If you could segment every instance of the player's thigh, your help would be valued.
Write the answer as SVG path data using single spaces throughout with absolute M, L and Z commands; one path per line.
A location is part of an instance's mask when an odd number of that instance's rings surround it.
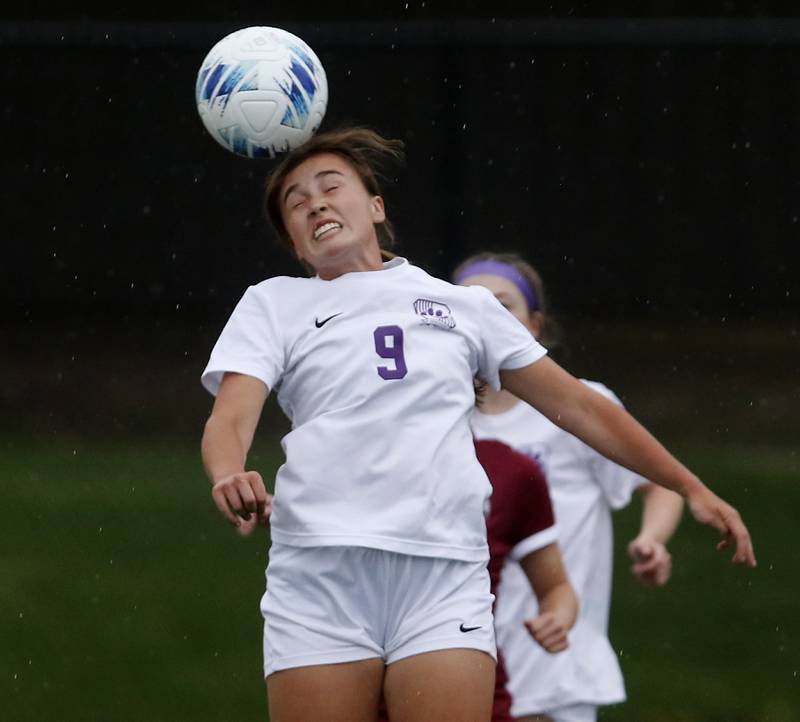
M 384 675 L 385 665 L 381 659 L 369 659 L 361 661 L 290 668 L 272 674 L 266 679 L 270 722 L 308 722 L 320 720 L 326 722 L 376 722 Z
M 485 652 L 473 649 L 460 648 L 428 652 L 404 658 L 387 666 L 384 682 L 384 695 L 391 722 L 490 722 L 495 680 L 495 663 L 491 656 Z

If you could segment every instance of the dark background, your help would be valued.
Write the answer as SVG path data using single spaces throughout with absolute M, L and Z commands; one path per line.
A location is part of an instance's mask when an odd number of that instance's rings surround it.
M 3 91 L 3 220 L 0 289 L 7 384 L 0 397 L 14 412 L 0 420 L 0 428 L 50 433 L 172 431 L 194 435 L 209 406 L 196 381 L 215 337 L 246 285 L 275 274 L 303 272 L 290 255 L 276 244 L 261 214 L 261 193 L 271 162 L 238 158 L 218 146 L 203 129 L 193 102 L 194 78 L 205 54 L 219 38 L 245 25 L 274 24 L 297 33 L 315 49 L 327 71 L 331 99 L 323 128 L 357 122 L 407 142 L 407 163 L 393 171 L 385 189 L 390 214 L 399 230 L 399 251 L 434 274 L 446 276 L 465 255 L 480 249 L 518 250 L 543 272 L 553 309 L 567 330 L 558 359 L 577 374 L 608 380 L 656 429 L 671 414 L 674 429 L 685 429 L 685 414 L 711 414 L 722 405 L 730 418 L 766 437 L 791 435 L 786 424 L 798 402 L 798 219 L 800 19 L 779 3 L 614 3 L 489 3 L 417 2 L 247 5 L 231 10 L 205 2 L 177 9 L 164 5 L 19 5 L 0 14 L 0 80 Z M 636 381 L 652 386 L 642 367 L 675 380 L 658 394 L 636 394 Z M 737 372 L 736 383 L 697 373 L 701 364 Z M 677 389 L 690 383 L 692 400 L 674 407 Z M 770 415 L 754 422 L 751 411 L 765 405 Z
M 269 164 L 235 157 L 212 142 L 199 121 L 193 102 L 194 77 L 207 50 L 223 35 L 246 24 L 278 24 L 306 38 L 325 64 L 331 93 L 324 128 L 354 121 L 407 141 L 408 161 L 385 191 L 404 254 L 436 274 L 447 274 L 466 253 L 485 247 L 520 250 L 542 269 L 562 312 L 669 319 L 702 318 L 785 319 L 797 316 L 800 304 L 797 273 L 800 77 L 800 19 L 759 17 L 764 7 L 729 3 L 727 17 L 674 17 L 673 3 L 651 3 L 650 18 L 600 17 L 593 2 L 531 14 L 493 3 L 493 15 L 477 4 L 397 2 L 374 5 L 305 3 L 258 12 L 212 11 L 202 6 L 176 13 L 144 7 L 40 14 L 21 10 L 0 25 L 4 132 L 4 250 L 0 297 L 13 319 L 74 316 L 223 320 L 245 285 L 270 275 L 300 270 L 273 242 L 260 214 L 260 195 Z
M 602 380 L 680 458 L 743 513 L 755 540 L 758 570 L 731 569 L 706 530 L 686 520 L 671 545 L 676 571 L 667 589 L 651 594 L 630 580 L 624 544 L 638 529 L 637 504 L 616 516 L 617 550 L 610 636 L 625 673 L 631 702 L 600 713 L 606 722 L 796 722 L 800 717 L 796 522 L 800 465 L 800 364 L 799 201 L 800 12 L 795 3 L 396 2 L 186 4 L 19 3 L 0 9 L 0 87 L 2 94 L 2 230 L 0 234 L 0 473 L 4 513 L 0 534 L 0 717 L 25 722 L 89 720 L 123 722 L 264 720 L 258 611 L 267 546 L 263 537 L 240 540 L 221 522 L 210 501 L 197 447 L 211 400 L 198 383 L 211 347 L 245 286 L 268 276 L 302 270 L 273 240 L 259 210 L 268 163 L 234 157 L 208 137 L 194 107 L 195 73 L 211 46 L 230 31 L 252 25 L 275 25 L 299 34 L 315 49 L 327 71 L 331 98 L 323 127 L 359 122 L 406 141 L 408 158 L 386 186 L 388 210 L 399 231 L 400 253 L 443 277 L 467 254 L 479 249 L 518 250 L 541 269 L 561 332 L 552 354 L 577 375 Z M 282 459 L 277 440 L 286 424 L 271 400 L 248 462 L 269 480 Z

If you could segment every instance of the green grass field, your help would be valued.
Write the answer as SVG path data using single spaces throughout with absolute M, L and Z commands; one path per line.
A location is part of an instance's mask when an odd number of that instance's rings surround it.
M 266 700 L 261 674 L 261 627 L 258 607 L 267 553 L 267 536 L 242 540 L 219 518 L 211 503 L 195 445 L 145 442 L 47 443 L 5 441 L 0 456 L 6 514 L 0 532 L 4 579 L 0 591 L 1 719 L 19 721 L 186 722 L 266 720 Z M 611 631 L 628 682 L 629 702 L 601 713 L 606 722 L 753 722 L 792 722 L 800 719 L 800 606 L 796 580 L 800 558 L 794 539 L 800 500 L 797 454 L 785 448 L 685 448 L 679 454 L 720 492 L 741 508 L 753 532 L 760 564 L 756 571 L 733 568 L 713 550 L 714 536 L 685 518 L 674 544 L 675 576 L 667 590 L 641 590 L 629 576 L 623 554 L 624 541 L 634 533 L 638 510 L 635 505 L 617 515 L 618 553 Z M 270 475 L 280 461 L 272 442 L 252 455 L 253 466 Z

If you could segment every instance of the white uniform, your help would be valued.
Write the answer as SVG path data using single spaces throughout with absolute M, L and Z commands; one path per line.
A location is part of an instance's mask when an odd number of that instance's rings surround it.
M 287 459 L 277 473 L 271 521 L 272 538 L 277 547 L 366 547 L 391 553 L 486 564 L 488 556 L 483 510 L 492 487 L 476 458 L 468 421 L 474 403 L 473 376 L 478 373 L 497 388 L 500 369 L 525 367 L 547 353 L 486 288 L 457 286 L 440 281 L 398 257 L 378 271 L 348 273 L 328 282 L 317 278 L 274 277 L 248 289 L 221 334 L 202 378 L 205 387 L 214 394 L 225 372 L 237 372 L 261 379 L 269 388 L 278 390 L 278 401 L 292 422 L 292 431 L 281 441 Z
M 547 654 L 529 637 L 521 621 L 537 614 L 537 606 L 528 581 L 518 564 L 509 561 L 504 568 L 495 612 L 498 645 L 505 656 L 514 717 L 548 712 L 558 720 L 557 709 L 577 705 L 600 705 L 625 701 L 625 690 L 617 658 L 606 636 L 611 591 L 613 542 L 611 510 L 627 505 L 634 489 L 646 480 L 600 455 L 575 437 L 555 425 L 527 404 L 520 402 L 507 412 L 491 415 L 474 412 L 471 423 L 476 439 L 498 439 L 537 460 L 542 467 L 548 480 L 558 528 L 558 539 L 567 572 L 580 602 L 579 617 L 569 635 L 570 648 L 556 655 Z M 618 403 L 611 391 L 597 383 L 584 382 Z

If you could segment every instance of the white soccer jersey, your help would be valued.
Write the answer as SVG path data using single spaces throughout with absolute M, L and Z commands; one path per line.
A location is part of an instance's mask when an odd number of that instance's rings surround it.
M 273 540 L 295 546 L 362 546 L 409 554 L 475 561 L 488 558 L 483 508 L 491 487 L 476 457 L 468 421 L 474 404 L 473 375 L 479 373 L 497 388 L 500 369 L 525 367 L 547 353 L 486 288 L 457 286 L 438 280 L 398 257 L 378 271 L 348 273 L 335 279 L 275 277 L 248 289 L 233 313 L 212 352 L 201 381 L 215 394 L 225 371 L 252 375 L 278 391 L 279 403 L 292 422 L 292 429 L 281 442 L 287 459 L 277 473 L 271 524 Z
M 470 422 L 477 439 L 497 439 L 537 460 L 546 474 L 557 523 L 559 543 L 568 575 L 580 602 L 579 617 L 569 635 L 570 648 L 556 655 L 545 653 L 523 628 L 522 620 L 537 615 L 537 604 L 527 579 L 517 563 L 509 560 L 503 569 L 496 608 L 497 640 L 505 658 L 509 680 L 508 687 L 513 699 L 512 715 L 523 716 L 577 703 L 608 704 L 625 700 L 625 690 L 617 658 L 606 636 L 611 592 L 613 540 L 611 510 L 625 506 L 630 500 L 632 491 L 646 480 L 604 457 L 575 437 L 554 424 L 526 403 L 520 402 L 507 412 L 491 415 L 475 412 Z M 616 396 L 600 383 L 584 382 L 618 403 Z

